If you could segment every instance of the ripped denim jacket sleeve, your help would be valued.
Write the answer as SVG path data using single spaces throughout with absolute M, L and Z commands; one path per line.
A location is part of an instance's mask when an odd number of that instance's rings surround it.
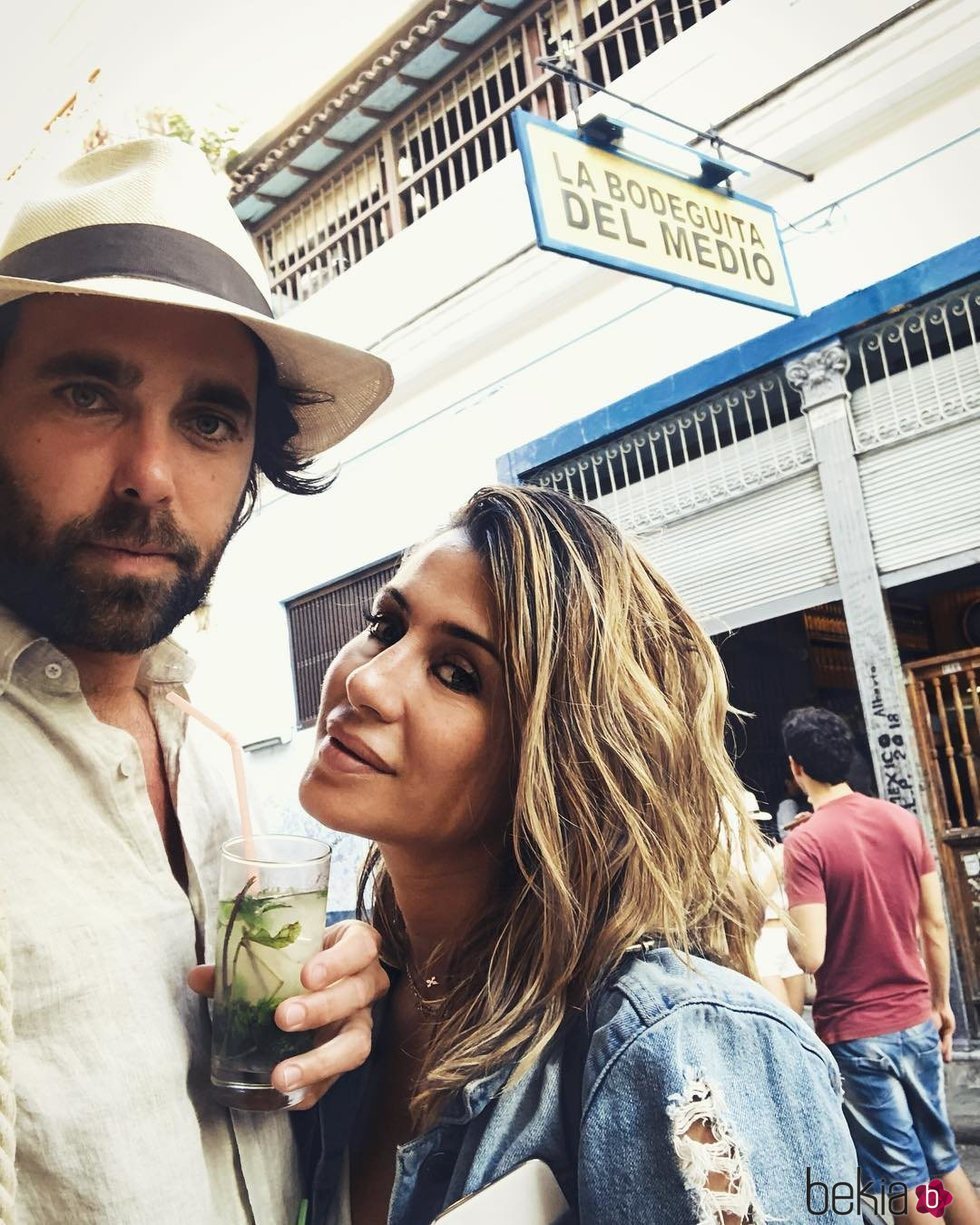
M 754 1013 L 749 1002 L 688 999 L 641 1028 L 620 1008 L 594 1035 L 587 1063 L 579 1153 L 579 1219 L 592 1225 L 619 1225 L 634 1221 L 670 1222 L 674 1225 L 763 1225 L 809 1221 L 808 1180 L 829 1185 L 855 1175 L 855 1157 L 841 1115 L 839 1078 L 828 1055 L 816 1039 L 800 1041 L 805 1029 L 786 1013 L 786 1024 Z M 829 1213 L 823 1220 L 858 1222 L 859 1216 Z

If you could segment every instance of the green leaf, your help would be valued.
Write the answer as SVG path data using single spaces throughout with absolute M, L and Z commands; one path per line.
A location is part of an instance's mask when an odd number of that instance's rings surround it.
M 249 942 L 276 949 L 281 949 L 293 943 L 299 936 L 301 932 L 301 925 L 298 921 L 283 926 L 277 933 L 273 934 L 260 928 L 248 929 L 247 938 Z

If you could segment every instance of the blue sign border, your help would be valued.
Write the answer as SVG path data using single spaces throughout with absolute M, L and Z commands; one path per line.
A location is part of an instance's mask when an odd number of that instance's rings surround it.
M 511 114 L 514 136 L 521 157 L 538 247 L 624 272 L 671 284 L 799 318 L 801 313 L 779 229 L 775 226 L 780 255 L 792 298 L 792 306 L 731 290 L 679 274 L 653 269 L 619 257 L 600 255 L 594 251 L 555 239 L 547 231 L 540 205 L 540 190 L 526 130 L 533 125 L 551 130 L 570 140 L 583 144 L 590 148 L 600 148 L 637 165 L 647 165 L 642 159 L 596 143 L 561 125 L 516 108 Z M 766 211 L 776 219 L 775 211 L 771 206 L 737 193 L 719 192 L 707 187 L 722 200 L 736 200 Z M 688 185 L 694 182 L 657 165 L 657 171 Z

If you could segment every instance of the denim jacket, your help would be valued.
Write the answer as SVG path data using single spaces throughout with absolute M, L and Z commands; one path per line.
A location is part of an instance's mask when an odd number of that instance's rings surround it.
M 857 1162 L 842 1114 L 840 1079 L 834 1062 L 811 1030 L 755 983 L 735 972 L 695 957 L 688 966 L 669 950 L 657 948 L 628 956 L 592 999 L 580 1054 L 569 1059 L 567 1025 L 523 1079 L 505 1089 L 511 1066 L 470 1083 L 448 1104 L 435 1126 L 398 1148 L 388 1225 L 428 1225 L 443 1209 L 536 1156 L 549 1165 L 584 1225 L 700 1225 L 721 1219 L 720 1208 L 756 1225 L 811 1225 L 814 1220 L 859 1222 L 857 1212 L 832 1212 L 825 1189 L 855 1179 Z M 337 1190 L 344 1157 L 371 1082 L 373 1059 L 341 1079 L 320 1104 L 320 1149 L 314 1177 L 311 1223 L 321 1225 Z M 726 1173 L 723 1183 L 742 1194 L 726 1204 L 705 1183 L 712 1170 Z M 709 1126 L 718 1143 L 710 1147 L 686 1134 L 700 1123 Z M 579 1135 L 568 1135 L 570 1117 Z

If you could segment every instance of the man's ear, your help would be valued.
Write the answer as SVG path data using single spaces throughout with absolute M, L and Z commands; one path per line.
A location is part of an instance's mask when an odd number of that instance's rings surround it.
M 791 773 L 794 780 L 803 790 L 802 781 L 804 773 L 799 764 L 792 756 L 789 756 L 788 761 Z

